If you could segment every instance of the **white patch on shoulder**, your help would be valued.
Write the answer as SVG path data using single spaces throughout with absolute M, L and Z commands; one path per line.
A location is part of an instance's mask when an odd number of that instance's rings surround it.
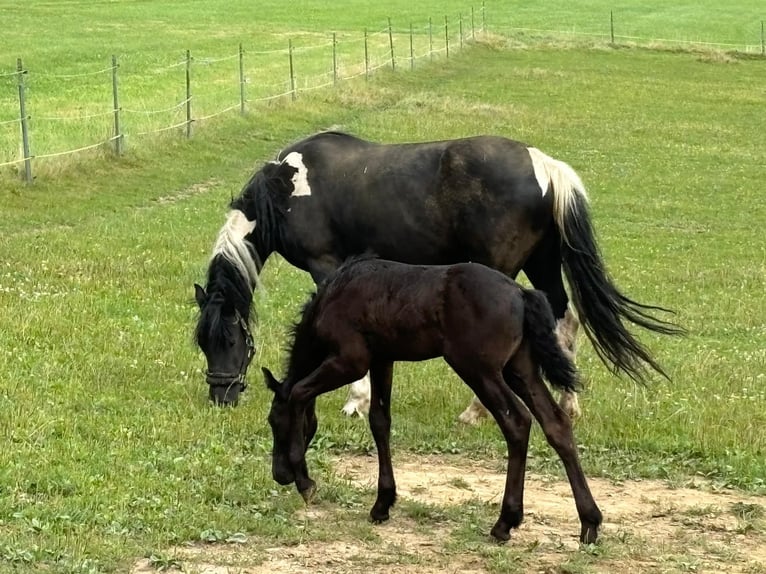
M 311 189 L 308 183 L 308 170 L 303 162 L 301 153 L 297 152 L 290 152 L 282 161 L 285 163 L 297 169 L 297 170 L 292 179 L 294 190 L 291 194 L 291 196 L 311 196 Z
M 550 177 L 547 171 L 545 161 L 547 157 L 545 154 L 538 149 L 533 147 L 527 147 L 533 166 L 535 176 L 542 191 L 542 195 L 545 196 L 550 184 Z

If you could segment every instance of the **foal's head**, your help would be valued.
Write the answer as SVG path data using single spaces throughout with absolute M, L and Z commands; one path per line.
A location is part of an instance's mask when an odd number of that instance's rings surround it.
M 289 457 L 290 451 L 291 432 L 295 424 L 303 424 L 304 436 L 303 455 L 306 452 L 317 430 L 317 420 L 314 400 L 310 401 L 303 421 L 293 421 L 288 401 L 291 385 L 286 382 L 279 382 L 267 368 L 262 368 L 267 386 L 274 394 L 268 417 L 268 421 L 272 431 L 273 438 L 272 461 L 272 474 L 275 481 L 283 485 L 287 485 L 295 481 L 295 474 Z

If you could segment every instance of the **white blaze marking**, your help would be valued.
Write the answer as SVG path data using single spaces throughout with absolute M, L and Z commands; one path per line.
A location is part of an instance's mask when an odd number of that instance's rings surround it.
M 302 154 L 298 152 L 291 152 L 284 158 L 283 162 L 297 169 L 297 170 L 292 179 L 294 190 L 291 194 L 291 196 L 311 196 L 311 190 L 307 179 L 308 170 L 302 160 Z
M 542 195 L 545 196 L 549 187 L 550 179 L 548 172 L 545 165 L 545 154 L 536 148 L 529 146 L 528 151 L 533 164 L 535 176 L 542 191 Z

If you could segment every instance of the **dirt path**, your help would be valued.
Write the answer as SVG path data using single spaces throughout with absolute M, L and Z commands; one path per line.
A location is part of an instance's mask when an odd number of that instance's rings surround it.
M 563 573 L 651 573 L 692 572 L 766 574 L 766 498 L 692 488 L 671 488 L 658 481 L 632 481 L 618 484 L 602 479 L 590 479 L 591 488 L 605 516 L 600 546 L 580 548 L 577 539 L 579 526 L 569 484 L 528 474 L 525 489 L 525 520 L 508 545 L 498 547 L 487 539 L 471 542 L 477 535 L 456 532 L 467 526 L 448 521 L 417 521 L 394 509 L 390 523 L 374 527 L 375 539 L 366 542 L 358 539 L 338 540 L 330 543 L 308 540 L 294 547 L 270 547 L 254 545 L 180 547 L 176 553 L 186 571 L 204 574 L 284 574 L 306 570 L 320 574 L 337 574 L 350 572 L 409 574 L 512 572 Z M 495 518 L 505 479 L 505 473 L 462 460 L 410 456 L 394 460 L 399 497 L 445 508 L 469 502 L 479 504 L 490 525 Z M 377 472 L 376 457 L 348 457 L 337 460 L 334 467 L 338 476 L 361 488 L 375 488 Z M 326 523 L 349 511 L 342 508 L 309 509 L 303 520 Z M 136 563 L 134 574 L 153 571 L 146 562 Z

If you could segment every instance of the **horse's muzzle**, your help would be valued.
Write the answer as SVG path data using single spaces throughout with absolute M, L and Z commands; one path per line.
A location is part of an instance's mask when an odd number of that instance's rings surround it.
M 246 390 L 247 385 L 238 381 L 231 382 L 233 383 L 223 385 L 221 384 L 213 384 L 209 382 L 209 397 L 210 401 L 219 406 L 236 406 L 238 403 L 239 395 Z

